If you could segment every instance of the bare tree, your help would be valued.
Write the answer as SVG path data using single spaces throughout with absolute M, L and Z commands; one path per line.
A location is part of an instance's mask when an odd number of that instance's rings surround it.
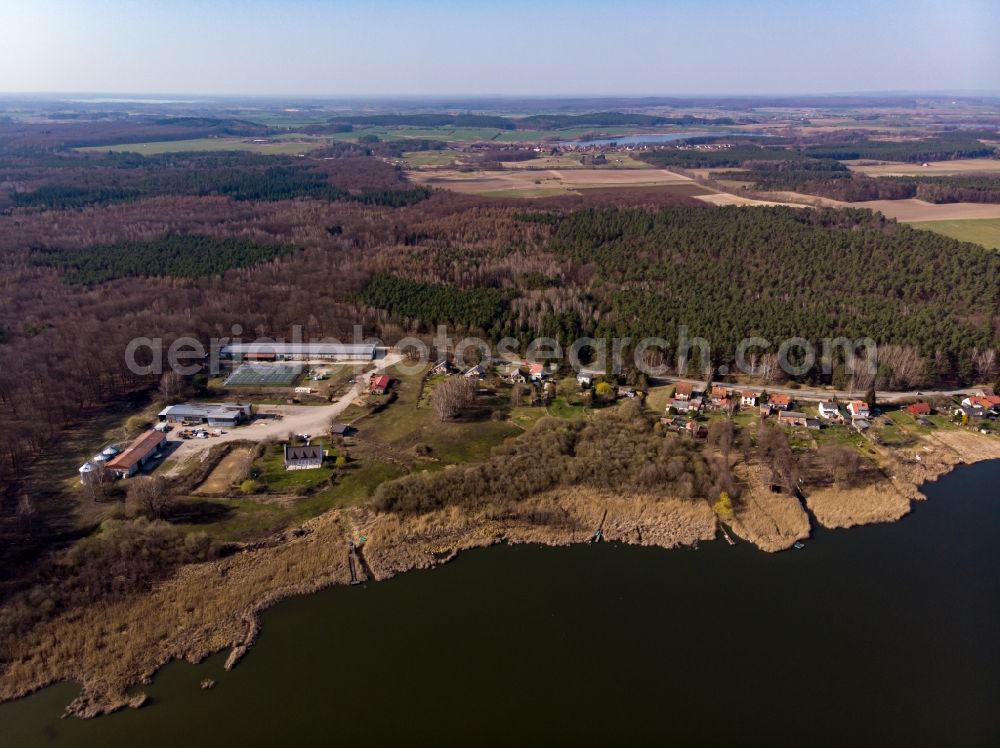
M 142 476 L 131 479 L 127 494 L 127 503 L 133 514 L 144 516 L 149 519 L 157 519 L 161 518 L 168 503 L 168 498 L 165 480 L 160 476 L 150 477 Z
M 432 404 L 441 421 L 445 421 L 456 416 L 474 401 L 476 392 L 476 385 L 467 378 L 460 376 L 453 376 L 440 383 L 434 390 L 431 396 Z
M 843 485 L 850 485 L 856 480 L 861 464 L 860 455 L 852 449 L 831 444 L 822 446 L 819 451 L 819 456 L 826 465 L 834 481 Z
M 178 399 L 181 395 L 183 388 L 183 379 L 178 372 L 172 370 L 164 373 L 160 380 L 159 387 L 159 391 L 163 399 L 168 402 Z
M 717 447 L 720 451 L 723 457 L 724 461 L 728 464 L 729 455 L 734 441 L 734 434 L 732 426 L 732 422 L 728 419 L 716 419 L 711 422 L 708 428 L 707 443 L 711 446 Z
M 977 349 L 973 349 L 971 356 L 976 372 L 978 381 L 983 382 L 992 382 L 997 372 L 996 361 L 996 353 L 993 349 L 982 351 Z

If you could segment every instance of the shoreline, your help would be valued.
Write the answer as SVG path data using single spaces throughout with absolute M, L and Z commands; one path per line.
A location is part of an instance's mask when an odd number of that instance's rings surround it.
M 382 581 L 403 572 L 443 565 L 465 550 L 502 543 L 559 546 L 588 542 L 599 526 L 606 541 L 674 548 L 717 538 L 719 523 L 708 502 L 651 492 L 618 494 L 586 488 L 558 489 L 528 499 L 469 509 L 450 507 L 419 515 L 379 514 L 367 507 L 335 510 L 276 536 L 277 543 L 242 551 L 221 560 L 183 567 L 177 576 L 136 597 L 71 612 L 35 628 L 26 638 L 24 654 L 12 661 L 0 678 L 0 702 L 22 698 L 61 681 L 79 682 L 82 692 L 67 706 L 64 715 L 88 718 L 144 704 L 146 694 L 129 694 L 135 686 L 148 685 L 160 667 L 177 658 L 194 664 L 217 652 L 229 649 L 225 669 L 234 668 L 260 635 L 260 612 L 288 597 L 313 593 L 336 584 L 350 584 L 346 543 L 366 534 L 362 557 L 373 581 Z M 950 472 L 958 465 L 1000 458 L 1000 445 L 971 434 L 959 434 L 959 438 L 934 439 L 935 446 L 924 445 L 920 460 L 903 461 L 902 455 L 890 455 L 891 479 L 857 489 L 827 488 L 809 493 L 804 502 L 768 491 L 757 476 L 747 475 L 745 501 L 728 525 L 737 538 L 767 552 L 781 551 L 810 536 L 810 513 L 823 527 L 834 528 L 899 520 L 909 512 L 911 501 L 925 498 L 919 487 Z

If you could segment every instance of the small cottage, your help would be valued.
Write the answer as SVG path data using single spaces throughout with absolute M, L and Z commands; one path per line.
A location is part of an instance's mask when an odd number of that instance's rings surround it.
M 291 470 L 314 469 L 321 467 L 324 455 L 322 443 L 299 446 L 284 445 L 284 467 L 286 471 Z

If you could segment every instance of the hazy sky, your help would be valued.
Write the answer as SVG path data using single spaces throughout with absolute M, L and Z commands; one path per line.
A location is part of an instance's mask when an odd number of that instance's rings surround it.
M 1000 91 L 1000 2 L 996 0 L 827 0 L 683 0 L 592 2 L 588 0 L 509 0 L 489 2 L 446 0 L 0 0 L 0 92 L 63 92 L 293 94 L 590 94 L 785 93 L 971 89 Z

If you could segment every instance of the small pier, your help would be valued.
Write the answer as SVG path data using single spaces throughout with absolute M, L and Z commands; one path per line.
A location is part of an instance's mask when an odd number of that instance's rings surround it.
M 348 559 L 350 575 L 350 585 L 360 585 L 362 581 L 359 577 L 359 571 L 361 568 L 361 562 L 358 556 L 357 547 L 353 541 L 348 541 Z
M 725 527 L 720 524 L 720 530 L 727 544 L 734 547 L 736 543 L 727 531 Z

